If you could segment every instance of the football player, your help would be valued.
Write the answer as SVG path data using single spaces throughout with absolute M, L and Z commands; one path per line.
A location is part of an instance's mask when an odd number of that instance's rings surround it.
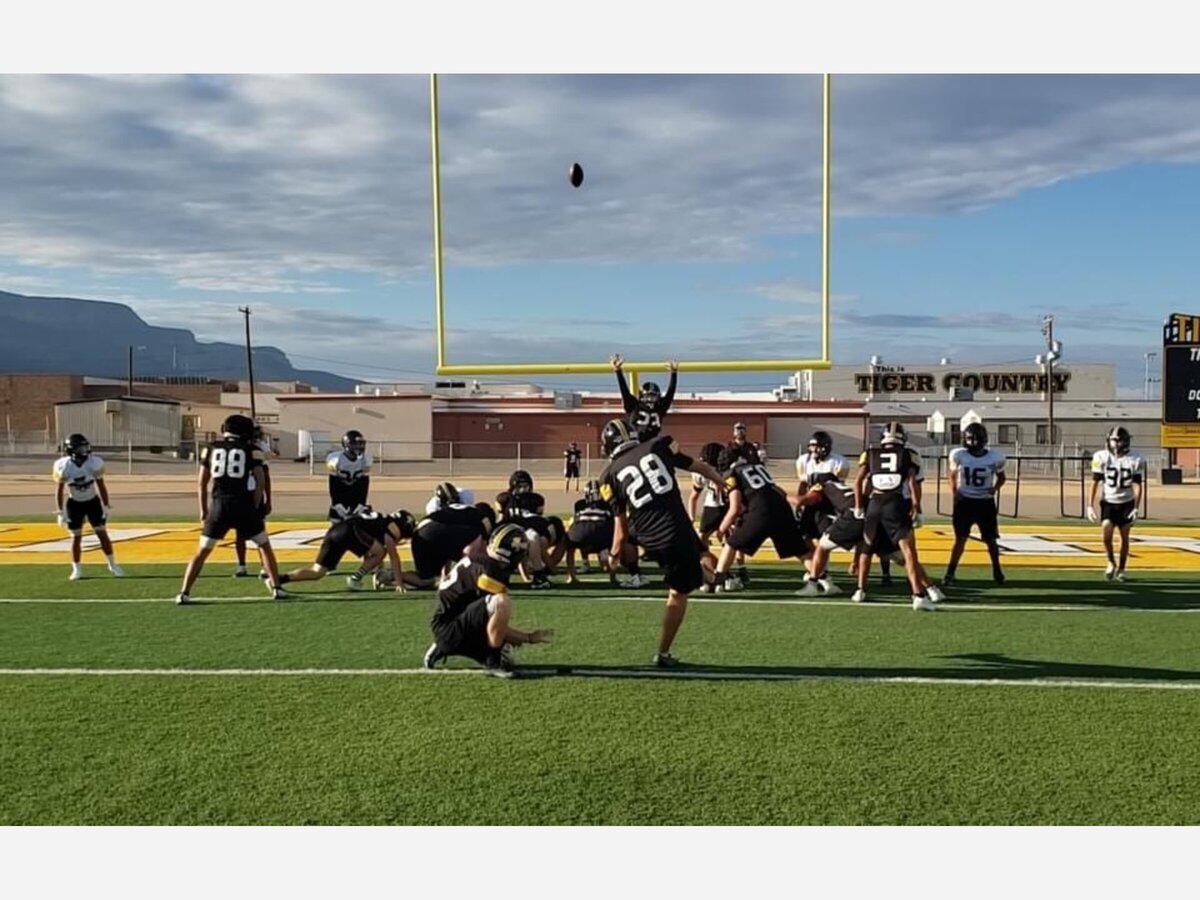
M 397 548 L 400 541 L 413 538 L 416 525 L 414 517 L 403 509 L 387 515 L 367 510 L 333 524 L 328 529 L 312 566 L 281 575 L 280 584 L 320 580 L 336 568 L 346 553 L 351 553 L 363 560 L 358 570 L 346 578 L 346 586 L 353 591 L 364 590 L 363 577 L 379 569 L 385 558 L 390 561 L 391 569 L 390 583 L 401 593 L 412 575 L 403 571 Z
M 482 664 L 490 674 L 506 679 L 516 675 L 509 651 L 511 647 L 524 644 L 548 642 L 553 634 L 548 630 L 521 631 L 511 625 L 512 601 L 509 592 L 510 578 L 528 552 L 529 542 L 523 529 L 513 523 L 499 526 L 487 543 L 485 550 L 463 558 L 439 585 L 437 605 L 431 623 L 434 640 L 425 653 L 423 664 L 426 669 L 433 669 L 449 656 L 464 656 Z
M 678 664 L 669 650 L 685 616 L 688 596 L 707 581 L 701 561 L 703 548 L 683 504 L 676 480 L 675 469 L 683 469 L 698 473 L 716 484 L 723 480 L 712 466 L 680 453 L 677 442 L 664 435 L 642 443 L 624 421 L 615 418 L 606 424 L 601 435 L 602 450 L 611 461 L 600 479 L 600 497 L 613 506 L 615 522 L 609 562 L 611 572 L 619 562 L 626 539 L 631 535 L 644 550 L 647 558 L 660 564 L 663 569 L 668 593 L 658 648 L 653 660 L 656 666 L 665 668 Z
M 747 463 L 756 464 L 761 462 L 756 444 L 752 443 L 747 440 L 748 431 L 745 422 L 737 421 L 733 427 L 733 440 L 726 444 L 726 449 L 730 450 L 741 460 Z M 750 583 L 745 563 L 745 555 L 739 551 L 736 556 L 736 577 L 744 585 Z
M 328 514 L 329 521 L 335 522 L 348 518 L 367 507 L 372 456 L 367 450 L 365 439 L 361 432 L 352 429 L 343 434 L 342 449 L 333 451 L 326 457 L 326 464 L 331 505 Z
M 614 524 L 613 509 L 600 497 L 600 483 L 593 478 L 587 484 L 584 497 L 575 503 L 572 521 L 567 531 L 567 547 L 566 554 L 567 584 L 578 584 L 574 559 L 577 550 L 583 558 L 582 572 L 588 573 L 587 560 L 589 554 L 597 554 L 602 567 L 607 568 L 607 557 L 612 544 Z M 622 549 L 623 557 L 622 562 L 630 573 L 631 577 L 620 586 L 628 588 L 638 588 L 644 585 L 640 572 L 637 549 L 627 542 Z M 610 571 L 610 581 L 614 584 L 618 583 L 614 572 Z
M 855 516 L 864 515 L 864 541 L 870 552 L 862 554 L 858 566 L 858 587 L 854 600 L 864 600 L 870 567 L 870 553 L 885 553 L 885 546 L 894 546 L 902 552 L 912 595 L 913 610 L 934 612 L 938 608 L 935 600 L 927 595 L 927 588 L 918 569 L 919 562 L 913 531 L 923 523 L 921 508 L 920 458 L 916 451 L 907 447 L 907 437 L 902 424 L 894 422 L 886 424 L 879 447 L 871 447 L 861 455 L 859 471 L 855 483 Z M 868 505 L 863 513 L 864 497 Z
M 963 446 L 952 451 L 949 457 L 950 482 L 953 499 L 953 522 L 955 540 L 943 581 L 947 586 L 953 583 L 956 570 L 973 526 L 977 526 L 982 540 L 986 545 L 991 561 L 994 582 L 1001 586 L 1005 579 L 1001 568 L 998 541 L 997 495 L 1006 480 L 1005 467 L 1006 459 L 1003 453 L 988 446 L 988 433 L 983 423 L 971 422 L 963 431 Z
M 226 418 L 222 425 L 222 437 L 201 449 L 198 497 L 202 524 L 199 548 L 187 567 L 177 603 L 183 606 L 190 602 L 190 591 L 211 552 L 230 530 L 234 530 L 258 548 L 271 592 L 275 599 L 284 599 L 288 596 L 280 586 L 276 560 L 262 514 L 263 475 L 262 470 L 262 452 L 253 441 L 254 423 L 249 417 L 234 414 Z M 246 484 L 252 476 L 255 480 L 255 490 L 249 491 Z M 211 484 L 211 507 L 209 492 Z
M 87 521 L 95 534 L 105 555 L 109 571 L 118 578 L 124 574 L 115 557 L 114 547 L 107 533 L 107 518 L 110 507 L 108 494 L 104 479 L 104 463 L 100 456 L 92 453 L 88 439 L 83 434 L 73 433 L 64 442 L 65 455 L 57 460 L 52 468 L 52 474 L 56 484 L 56 515 L 59 526 L 67 529 L 72 537 L 72 564 L 69 580 L 76 581 L 83 577 L 81 560 L 83 522 Z
M 692 491 L 689 496 L 688 507 L 689 514 L 694 522 L 697 518 L 697 506 L 702 504 L 698 525 L 698 532 L 703 544 L 708 547 L 711 536 L 717 532 L 728 511 L 728 501 L 722 489 L 722 485 L 712 483 L 699 474 L 692 474 Z M 708 442 L 701 449 L 699 458 L 717 470 L 723 446 L 716 442 Z
M 741 589 L 742 585 L 738 578 L 729 574 L 736 553 L 753 556 L 767 539 L 771 540 L 780 559 L 805 556 L 809 553 L 810 543 L 801 533 L 793 510 L 784 491 L 776 485 L 761 462 L 749 463 L 743 460 L 733 448 L 726 448 L 721 454 L 717 468 L 725 477 L 724 483 L 729 502 L 729 509 L 718 531 L 724 543 L 716 568 L 714 588 L 728 591 Z
M 1130 434 L 1124 427 L 1118 426 L 1109 431 L 1106 440 L 1106 449 L 1095 452 L 1092 461 L 1092 482 L 1087 511 L 1088 521 L 1095 523 L 1098 518 L 1102 525 L 1102 537 L 1107 557 L 1105 576 L 1108 580 L 1124 581 L 1129 549 L 1129 532 L 1137 516 L 1142 497 L 1144 476 L 1146 467 L 1144 457 L 1130 449 Z M 1113 538 L 1114 530 L 1121 534 L 1121 544 L 1119 564 L 1114 557 Z M 1095 508 L 1097 492 L 1103 482 L 1103 488 L 1099 517 Z
M 254 443 L 263 453 L 262 469 L 264 484 L 262 503 L 262 512 L 265 519 L 269 515 L 272 507 L 271 494 L 271 481 L 267 459 L 270 455 L 271 449 L 270 441 L 264 435 L 261 427 L 256 424 L 254 430 Z M 248 577 L 248 572 L 246 566 L 246 541 L 238 533 L 235 537 L 235 550 L 237 562 L 233 573 L 233 577 Z M 256 484 L 256 479 L 252 476 L 247 481 L 247 487 L 249 491 L 254 491 Z
M 441 482 L 436 487 L 434 493 L 426 505 L 425 510 L 427 515 L 445 507 L 458 505 L 471 506 L 475 504 L 474 493 L 471 489 L 459 486 L 450 482 Z
M 528 566 L 532 574 L 531 588 L 546 589 L 553 586 L 548 574 L 565 552 L 565 528 L 561 518 L 545 515 L 545 497 L 534 491 L 534 483 L 531 475 L 525 470 L 515 470 L 509 478 L 509 489 L 497 495 L 496 502 L 499 523 L 513 522 L 520 525 L 526 530 L 530 545 L 527 555 Z
M 814 432 L 807 442 L 806 451 L 802 451 L 796 461 L 798 482 L 797 494 L 802 496 L 815 486 L 831 481 L 844 482 L 849 470 L 848 464 L 844 457 L 833 452 L 833 440 L 828 432 L 819 430 Z M 830 495 L 820 493 L 801 505 L 799 515 L 802 533 L 809 537 L 816 538 L 824 531 L 823 520 L 835 517 L 841 512 L 833 506 L 829 499 Z
M 579 489 L 580 473 L 580 467 L 582 452 L 573 440 L 564 451 L 564 474 L 566 482 L 564 490 L 569 492 L 571 480 L 575 481 L 577 490 Z
M 409 581 L 415 587 L 432 587 L 447 566 L 470 554 L 480 551 L 495 528 L 496 514 L 485 502 L 474 505 L 450 504 L 429 514 L 418 522 L 410 546 L 416 578 Z
M 663 420 L 672 403 L 677 385 L 678 363 L 673 361 L 667 362 L 666 367 L 670 374 L 667 391 L 664 395 L 656 383 L 647 381 L 640 388 L 639 394 L 635 399 L 628 386 L 623 371 L 623 360 L 620 354 L 614 354 L 610 361 L 615 372 L 628 422 L 639 440 L 648 441 L 658 436 L 661 431 Z

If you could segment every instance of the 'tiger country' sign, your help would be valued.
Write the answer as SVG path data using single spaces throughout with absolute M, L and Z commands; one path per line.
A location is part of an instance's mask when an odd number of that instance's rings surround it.
M 942 389 L 947 392 L 958 387 L 981 391 L 988 394 L 1043 393 L 1048 391 L 1048 379 L 1045 374 L 1021 372 L 950 372 L 943 375 L 940 380 Z M 938 379 L 933 373 L 916 373 L 884 371 L 875 373 L 855 373 L 854 378 L 856 389 L 859 393 L 915 393 L 930 394 L 935 392 Z M 1066 393 L 1071 372 L 1054 372 L 1053 377 L 1053 389 L 1056 394 Z

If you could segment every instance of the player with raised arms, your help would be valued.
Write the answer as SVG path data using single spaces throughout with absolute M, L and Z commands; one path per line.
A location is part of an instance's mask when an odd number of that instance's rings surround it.
M 1087 511 L 1088 520 L 1094 523 L 1099 519 L 1107 559 L 1105 579 L 1124 581 L 1130 543 L 1129 534 L 1141 503 L 1146 465 L 1143 457 L 1130 449 L 1130 436 L 1127 429 L 1118 425 L 1107 434 L 1106 448 L 1095 453 L 1092 460 L 1092 482 Z M 1119 563 L 1114 557 L 1113 536 L 1116 530 L 1122 535 Z M 1097 494 L 1102 483 L 1103 489 L 1098 517 L 1095 508 Z
M 972 421 L 963 431 L 963 446 L 952 450 L 949 459 L 950 482 L 953 499 L 953 524 L 955 539 L 943 583 L 949 585 L 954 582 L 956 570 L 973 526 L 977 527 L 990 556 L 994 583 L 1004 585 L 1005 578 L 1001 568 L 998 536 L 997 494 L 1006 480 L 1005 467 L 1006 459 L 1003 453 L 988 446 L 988 435 L 985 425 Z
M 716 483 L 721 483 L 721 475 L 710 465 L 680 453 L 677 443 L 666 434 L 641 443 L 624 420 L 613 419 L 604 426 L 601 436 L 602 450 L 611 461 L 599 480 L 601 498 L 613 506 L 615 521 L 609 561 L 610 572 L 618 565 L 627 538 L 631 535 L 644 550 L 646 557 L 662 566 L 668 593 L 658 648 L 653 658 L 654 665 L 664 668 L 675 666 L 678 661 L 670 652 L 674 639 L 685 616 L 688 596 L 707 582 L 701 559 L 704 550 L 681 498 L 675 474 L 677 468 L 695 472 Z
M 648 441 L 658 436 L 662 428 L 662 421 L 671 406 L 676 391 L 678 374 L 678 363 L 673 360 L 665 364 L 670 376 L 667 391 L 663 393 L 655 382 L 646 381 L 641 387 L 638 396 L 634 397 L 628 386 L 623 370 L 623 360 L 620 354 L 614 354 L 610 361 L 615 372 L 628 422 L 632 430 L 640 441 Z

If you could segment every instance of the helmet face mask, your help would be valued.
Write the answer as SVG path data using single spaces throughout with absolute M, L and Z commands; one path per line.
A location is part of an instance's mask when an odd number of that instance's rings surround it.
M 594 479 L 590 479 L 585 485 L 584 498 L 586 502 L 593 503 L 597 502 L 600 498 L 600 485 L 598 480 Z
M 87 438 L 83 434 L 75 433 L 70 435 L 64 443 L 64 451 L 77 463 L 81 463 L 89 457 L 91 452 L 90 444 Z
M 511 475 L 509 481 L 509 489 L 511 493 L 528 493 L 533 491 L 534 487 L 534 483 L 531 475 L 526 470 L 516 470 Z
M 823 461 L 829 457 L 832 451 L 832 438 L 826 431 L 816 431 L 809 440 L 808 445 L 808 449 L 815 459 L 819 461 Z
M 962 441 L 963 445 L 972 455 L 981 456 L 987 451 L 988 435 L 985 426 L 977 422 L 972 422 L 963 430 Z
M 345 453 L 352 459 L 354 459 L 366 452 L 366 443 L 365 438 L 359 430 L 351 429 L 344 434 L 342 440 L 342 446 Z
M 653 404 L 658 402 L 662 395 L 661 390 L 657 383 L 653 382 L 645 382 L 639 393 L 639 400 L 644 403 Z
M 1130 450 L 1131 440 L 1128 430 L 1121 426 L 1112 429 L 1107 436 L 1106 443 L 1110 452 L 1120 455 L 1127 453 Z
M 602 450 L 606 457 L 613 458 L 623 449 L 638 442 L 637 436 L 628 426 L 625 421 L 618 419 L 612 419 L 604 427 L 601 434 L 601 442 Z

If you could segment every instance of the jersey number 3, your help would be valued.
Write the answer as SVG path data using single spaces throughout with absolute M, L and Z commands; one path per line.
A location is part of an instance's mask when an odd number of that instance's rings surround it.
M 246 456 L 245 451 L 239 448 L 230 449 L 218 448 L 212 451 L 210 459 L 210 470 L 212 477 L 219 478 L 227 476 L 234 479 L 240 479 L 245 476 Z
M 637 465 L 628 465 L 618 472 L 617 477 L 625 488 L 625 492 L 632 507 L 638 509 L 650 502 L 655 495 L 666 495 L 675 489 L 675 483 L 665 465 L 656 454 L 650 453 L 640 459 Z

